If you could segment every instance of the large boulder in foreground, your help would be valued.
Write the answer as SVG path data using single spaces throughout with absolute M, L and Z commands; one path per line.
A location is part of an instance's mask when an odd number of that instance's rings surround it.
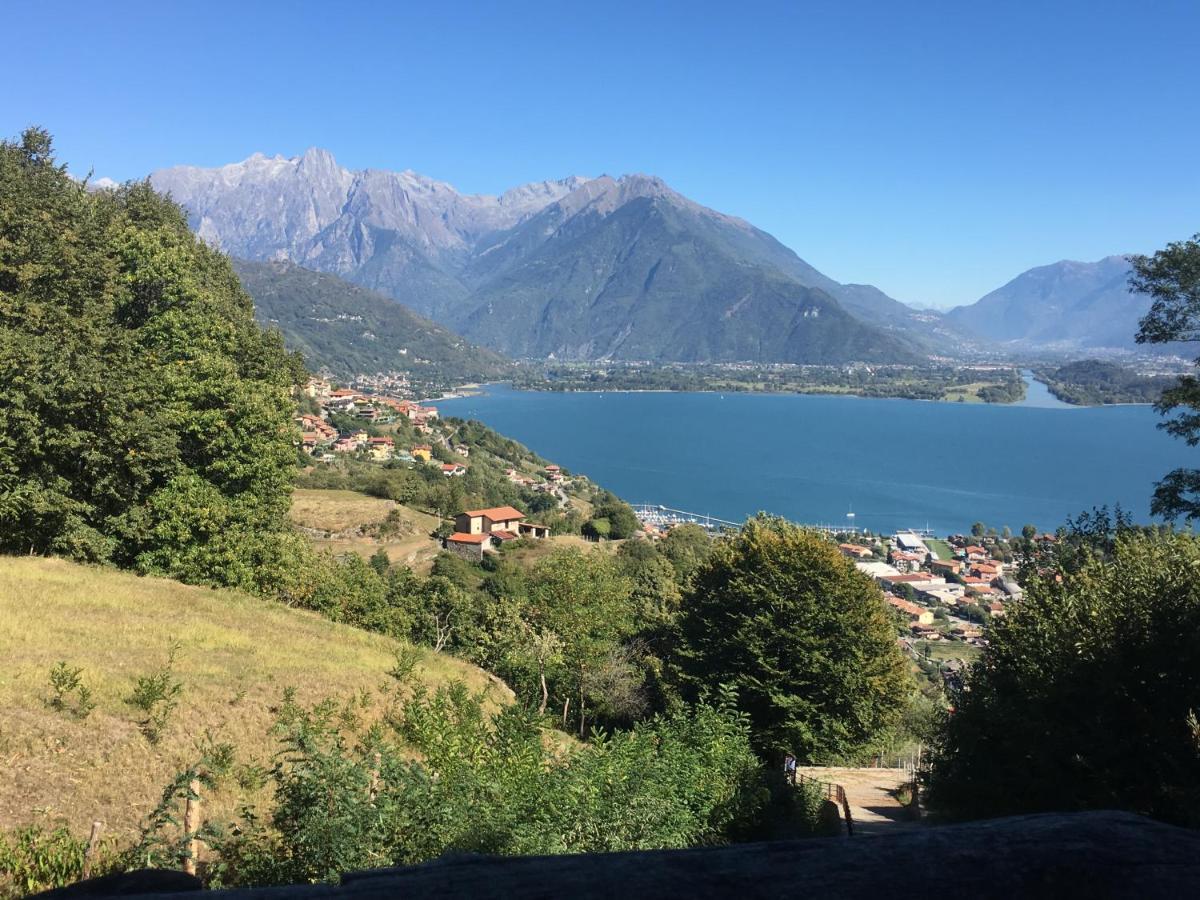
M 808 896 L 822 898 L 927 898 L 931 896 L 986 898 L 1173 898 L 1194 897 L 1200 881 L 1200 834 L 1119 811 L 1013 817 L 899 832 L 892 835 L 747 844 L 715 848 L 594 855 L 500 858 L 473 856 L 444 858 L 419 866 L 348 873 L 339 885 L 311 885 L 209 892 L 210 900 L 352 898 L 536 898 L 686 897 L 690 900 L 735 896 L 739 899 Z M 167 897 L 173 887 L 125 889 L 111 879 L 82 884 L 41 896 L 112 897 Z

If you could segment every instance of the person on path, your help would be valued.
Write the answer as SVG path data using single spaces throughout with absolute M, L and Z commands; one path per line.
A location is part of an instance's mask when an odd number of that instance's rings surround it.
M 784 767 L 785 777 L 790 784 L 794 786 L 796 782 L 797 764 L 796 758 L 790 752 L 785 756 Z

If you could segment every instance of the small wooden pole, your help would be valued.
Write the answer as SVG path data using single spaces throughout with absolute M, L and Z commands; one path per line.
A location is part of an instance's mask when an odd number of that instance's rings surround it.
M 200 787 L 199 779 L 193 779 L 189 785 L 189 793 L 186 803 L 184 821 L 184 832 L 188 836 L 187 845 L 187 854 L 183 863 L 183 871 L 187 874 L 196 875 L 196 865 L 199 848 L 199 841 L 194 837 L 199 828 L 201 804 L 199 795 Z
M 375 751 L 373 758 L 373 767 L 371 773 L 369 791 L 368 796 L 370 801 L 374 801 L 377 796 L 380 777 L 381 765 L 381 752 Z
M 95 860 L 95 856 L 98 849 L 100 837 L 103 829 L 103 823 L 97 820 L 92 823 L 90 836 L 86 847 L 81 875 L 81 879 L 85 880 L 89 878 Z

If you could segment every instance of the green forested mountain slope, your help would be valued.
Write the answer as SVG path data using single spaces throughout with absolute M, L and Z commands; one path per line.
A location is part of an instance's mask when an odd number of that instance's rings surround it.
M 607 209 L 599 202 L 557 223 L 563 212 L 553 207 L 518 228 L 496 251 L 513 256 L 461 306 L 465 313 L 454 321 L 464 334 L 516 356 L 592 359 L 604 358 L 687 361 L 798 361 L 831 364 L 848 360 L 909 361 L 917 357 L 909 343 L 849 315 L 827 291 L 806 286 L 747 252 L 729 233 L 740 239 L 744 225 L 718 220 L 670 193 L 648 192 Z M 553 233 L 539 243 L 536 238 L 549 230 Z
M 360 372 L 404 371 L 426 378 L 466 381 L 485 380 L 503 376 L 512 365 L 495 353 L 472 344 L 387 297 L 329 274 L 317 272 L 286 262 L 256 262 L 237 260 L 234 264 L 244 287 L 254 300 L 258 321 L 279 328 L 289 348 L 301 352 L 310 368 L 326 367 L 342 376 Z

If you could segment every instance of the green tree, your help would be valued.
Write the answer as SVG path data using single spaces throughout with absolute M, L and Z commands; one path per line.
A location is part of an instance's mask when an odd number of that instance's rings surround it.
M 761 515 L 748 521 L 740 533 L 717 541 L 683 600 L 677 660 L 685 695 L 694 698 L 725 684 L 737 691 L 739 707 L 749 714 L 755 747 L 764 756 L 780 756 L 789 751 L 812 761 L 848 756 L 869 745 L 873 738 L 897 721 L 911 685 L 896 643 L 895 628 L 875 585 L 822 537 L 779 519 Z
M 0 142 L 0 385 L 0 551 L 60 554 L 82 560 L 109 562 L 187 581 L 271 590 L 290 554 L 286 519 L 295 460 L 291 389 L 304 373 L 297 359 L 286 354 L 278 334 L 265 332 L 254 322 L 252 306 L 225 257 L 191 235 L 183 211 L 142 182 L 91 193 L 56 164 L 48 134 L 32 128 L 17 142 Z
M 632 540 L 623 544 L 617 555 L 618 561 L 623 571 L 633 584 L 631 598 L 636 615 L 644 628 L 663 628 L 673 621 L 678 611 L 681 595 L 676 579 L 676 572 L 670 562 L 659 553 L 653 544 L 646 540 Z
M 688 523 L 673 527 L 660 544 L 660 551 L 675 569 L 678 581 L 683 585 L 707 557 L 712 547 L 712 539 L 704 528 L 698 525 Z
M 369 562 L 372 567 L 380 577 L 386 577 L 391 564 L 390 558 L 385 548 L 381 546 L 370 558 Z
M 1151 256 L 1133 256 L 1130 261 L 1133 267 L 1130 283 L 1131 290 L 1149 295 L 1152 299 L 1151 308 L 1141 322 L 1136 339 L 1138 343 L 1200 343 L 1200 233 L 1190 240 L 1174 242 Z M 1161 423 L 1159 427 L 1195 446 L 1200 443 L 1200 379 L 1193 375 L 1180 376 L 1175 385 L 1163 391 L 1155 409 L 1165 418 L 1180 409 L 1180 414 Z M 1180 468 L 1170 472 L 1157 484 L 1151 503 L 1151 513 L 1169 518 L 1183 517 L 1189 521 L 1200 517 L 1200 470 Z
M 964 688 L 953 697 L 954 713 L 945 720 L 933 763 L 927 800 L 953 814 L 974 817 L 1061 810 L 1124 808 L 1194 827 L 1200 824 L 1200 601 L 1200 544 L 1191 534 L 1149 534 L 1126 530 L 1115 536 L 1110 554 L 1086 556 L 1074 571 L 1062 570 L 1028 580 L 1024 600 L 1007 616 L 992 623 L 984 655 L 967 673 Z
M 611 556 L 598 550 L 588 553 L 571 550 L 558 550 L 539 562 L 530 573 L 527 618 L 535 629 L 555 633 L 563 642 L 564 677 L 554 691 L 563 706 L 563 722 L 567 723 L 571 701 L 575 701 L 574 717 L 581 735 L 587 735 L 588 700 L 604 703 L 603 684 L 593 677 L 610 662 L 614 648 L 632 632 L 631 583 L 620 571 Z
M 594 519 L 607 519 L 610 525 L 610 537 L 616 540 L 623 540 L 633 536 L 640 528 L 640 523 L 632 509 L 629 505 L 610 494 L 595 508 Z

